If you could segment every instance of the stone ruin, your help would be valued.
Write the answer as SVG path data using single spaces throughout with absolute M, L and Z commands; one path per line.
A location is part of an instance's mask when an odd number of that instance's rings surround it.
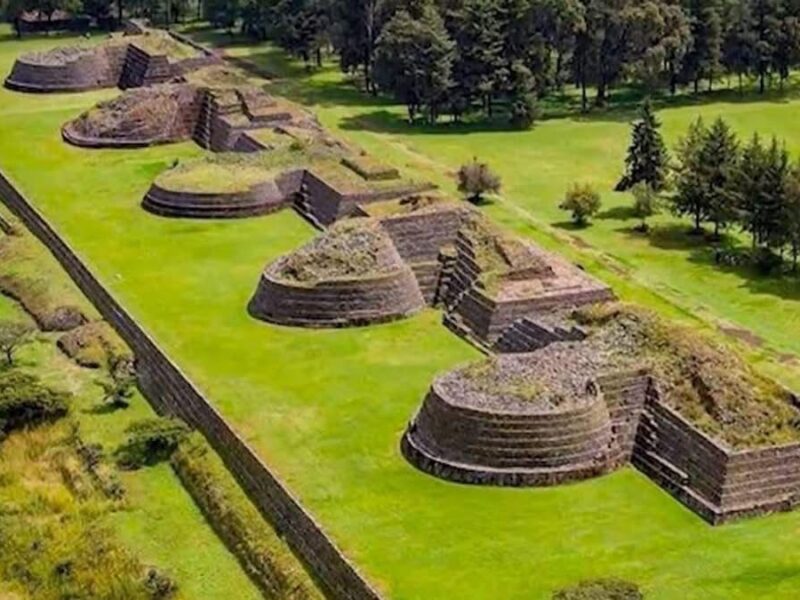
M 735 354 L 690 330 L 661 321 L 643 310 L 609 305 L 577 311 L 576 317 L 586 329 L 584 341 L 556 341 L 531 353 L 497 356 L 438 377 L 406 430 L 400 446 L 408 461 L 424 472 L 459 483 L 508 486 L 544 486 L 595 477 L 630 463 L 711 524 L 718 524 L 748 516 L 792 509 L 800 502 L 800 415 L 793 395 L 757 374 Z
M 220 62 L 220 57 L 176 33 L 140 28 L 135 30 L 134 35 L 114 36 L 96 46 L 82 46 L 58 47 L 47 51 L 24 54 L 16 60 L 5 82 L 6 87 L 16 91 L 34 93 L 79 92 L 102 88 L 119 87 L 123 89 L 145 86 L 177 80 L 195 69 Z M 174 56 L 174 49 L 181 49 L 180 56 Z
M 249 312 L 256 317 L 276 324 L 309 327 L 332 327 L 361 326 L 390 321 L 409 316 L 421 310 L 425 304 L 411 269 L 401 258 L 389 237 L 377 222 L 366 219 L 355 219 L 340 222 L 302 248 L 273 262 L 263 273 L 257 289 L 249 305 Z

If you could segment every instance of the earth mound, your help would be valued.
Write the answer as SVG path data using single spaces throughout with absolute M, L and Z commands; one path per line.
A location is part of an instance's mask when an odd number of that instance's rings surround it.
M 220 162 L 211 160 L 202 160 L 175 167 L 161 174 L 150 187 L 142 203 L 144 209 L 162 216 L 192 218 L 240 218 L 265 214 L 279 209 L 287 205 L 288 201 L 268 171 L 253 165 Z
M 111 100 L 100 103 L 63 127 L 62 132 L 65 141 L 77 146 L 92 147 L 139 147 L 183 141 L 191 138 L 199 109 L 199 91 L 192 86 L 184 84 L 163 84 L 149 87 L 132 89 Z
M 254 317 L 278 324 L 314 327 L 340 327 L 366 325 L 394 320 L 408 316 L 422 309 L 425 303 L 412 271 L 401 259 L 391 240 L 378 223 L 365 219 L 353 219 L 338 223 L 301 249 L 279 259 L 267 267 L 262 276 L 249 308 Z
M 461 482 L 498 485 L 550 485 L 592 477 L 609 471 L 619 465 L 612 447 L 612 432 L 609 412 L 596 384 L 579 366 L 565 361 L 571 349 L 567 346 L 562 349 L 563 356 L 542 363 L 509 356 L 494 358 L 448 373 L 435 380 L 419 412 L 404 436 L 403 449 L 406 457 L 420 469 L 443 478 Z

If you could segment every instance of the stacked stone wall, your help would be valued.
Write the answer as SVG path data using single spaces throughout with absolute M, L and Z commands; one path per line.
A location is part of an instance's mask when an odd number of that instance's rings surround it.
M 537 322 L 534 318 L 523 317 L 504 330 L 493 347 L 494 351 L 500 353 L 529 353 L 557 342 L 580 341 L 586 338 L 586 334 L 574 325 L 568 328 Z
M 194 385 L 162 351 L 126 310 L 116 301 L 93 275 L 78 256 L 19 192 L 12 185 L 0 172 L 0 199 L 48 248 L 105 319 L 112 325 L 135 353 L 142 391 L 153 406 L 159 413 L 179 416 L 198 429 L 211 444 L 263 515 L 287 541 L 292 549 L 309 567 L 327 594 L 332 598 L 352 600 L 373 600 L 381 597 L 327 536 L 320 526 L 291 493 Z
M 507 413 L 476 409 L 458 405 L 456 399 L 451 399 L 437 381 L 432 386 L 420 410 L 408 428 L 402 446 L 405 456 L 420 469 L 442 478 L 468 483 L 511 486 L 528 485 L 552 485 L 599 475 L 612 469 L 619 464 L 614 461 L 613 440 L 609 414 L 601 395 L 583 405 L 552 413 Z
M 5 87 L 17 91 L 38 93 L 77 92 L 115 86 L 119 71 L 115 51 L 110 49 L 97 49 L 83 54 L 63 64 L 40 64 L 30 61 L 23 55 L 16 60 L 9 75 L 5 81 Z
M 254 317 L 281 325 L 309 327 L 339 327 L 362 326 L 402 319 L 424 308 L 424 301 L 413 274 L 409 267 L 403 266 L 388 274 L 349 280 L 327 281 L 308 286 L 280 280 L 270 273 L 270 268 L 262 275 L 258 288 L 249 305 L 249 311 Z
M 192 193 L 167 190 L 153 183 L 142 201 L 142 208 L 160 216 L 187 218 L 241 218 L 261 215 L 273 212 L 282 208 L 287 204 L 286 198 L 280 191 L 276 183 L 269 181 L 254 186 L 245 191 L 233 193 Z

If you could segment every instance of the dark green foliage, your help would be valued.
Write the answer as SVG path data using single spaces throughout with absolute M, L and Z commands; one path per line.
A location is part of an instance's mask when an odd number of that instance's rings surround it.
M 182 422 L 176 419 L 160 417 L 140 420 L 133 423 L 126 429 L 127 439 L 117 450 L 115 454 L 118 465 L 123 468 L 132 470 L 155 464 L 169 459 L 180 443 L 189 433 L 188 427 Z
M 570 186 L 565 195 L 565 198 L 559 206 L 560 209 L 571 212 L 571 218 L 576 225 L 581 226 L 585 226 L 590 218 L 598 212 L 601 206 L 601 201 L 599 193 L 589 184 L 583 184 L 577 183 Z
M 308 600 L 322 597 L 309 575 L 277 532 L 270 527 L 228 472 L 219 458 L 215 456 L 204 439 L 197 434 L 182 443 L 171 459 L 172 467 L 220 537 L 236 556 L 245 571 L 264 593 L 265 597 L 289 600 Z
M 103 402 L 114 408 L 127 408 L 136 391 L 136 374 L 129 356 L 123 355 L 113 355 L 109 357 L 108 366 L 108 372 L 111 380 L 106 381 L 99 381 L 98 384 L 103 391 Z
M 420 113 L 424 113 L 425 119 L 431 123 L 436 121 L 450 85 L 454 46 L 448 35 L 441 18 L 432 7 L 425 7 L 420 18 L 413 18 L 408 11 L 401 10 L 388 22 L 378 40 L 375 58 L 374 77 L 379 86 L 390 92 L 407 107 L 409 120 L 413 122 Z
M 654 190 L 645 182 L 639 182 L 630 189 L 633 197 L 633 211 L 635 216 L 641 220 L 641 224 L 637 229 L 645 233 L 648 229 L 647 219 L 652 216 L 658 213 L 660 207 L 658 193 Z
M 6 434 L 10 431 L 45 422 L 53 421 L 65 416 L 69 409 L 70 394 L 54 390 L 44 385 L 35 376 L 15 371 L 8 371 L 0 374 L 0 435 Z
M 475 204 L 480 204 L 483 200 L 484 195 L 488 193 L 498 193 L 501 187 L 501 183 L 500 179 L 490 168 L 486 163 L 480 163 L 475 157 L 471 162 L 461 166 L 457 174 L 458 190 L 466 196 L 467 200 Z
M 719 236 L 720 231 L 736 218 L 736 196 L 734 186 L 734 180 L 739 164 L 739 156 L 738 141 L 735 135 L 721 118 L 717 118 L 705 135 L 699 159 L 701 185 L 708 218 L 715 225 L 715 236 Z
M 707 131 L 702 119 L 698 118 L 689 128 L 687 135 L 679 141 L 676 153 L 678 163 L 676 169 L 676 192 L 672 198 L 672 209 L 674 213 L 681 216 L 688 215 L 693 218 L 695 231 L 699 231 L 703 222 L 708 218 L 709 208 L 707 201 L 707 196 L 703 193 L 704 187 L 702 176 L 702 153 Z
M 571 587 L 556 592 L 552 595 L 553 600 L 643 600 L 644 596 L 636 584 L 617 579 L 598 579 L 585 581 Z
M 649 98 L 641 105 L 639 119 L 633 124 L 631 141 L 626 159 L 626 168 L 625 173 L 616 187 L 616 191 L 626 191 L 638 183 L 643 182 L 656 192 L 661 192 L 665 188 L 669 159 L 669 155 L 659 130 L 661 125 L 654 113 Z

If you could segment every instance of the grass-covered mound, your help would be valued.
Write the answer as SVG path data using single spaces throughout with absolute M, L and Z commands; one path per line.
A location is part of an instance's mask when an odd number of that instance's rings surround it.
M 344 158 L 342 162 L 346 166 L 357 173 L 363 178 L 370 181 L 377 180 L 387 180 L 398 179 L 400 176 L 399 170 L 394 167 L 385 164 L 371 156 L 363 153 L 358 155 Z
M 435 192 L 427 192 L 423 193 L 411 194 L 403 197 L 371 203 L 361 208 L 369 217 L 381 218 L 396 217 L 426 212 L 433 212 L 451 210 L 460 210 L 466 214 L 471 209 L 463 203 L 459 203 L 443 194 Z
M 737 449 L 800 442 L 800 413 L 792 403 L 792 394 L 772 380 L 760 374 L 733 349 L 707 334 L 663 320 L 647 310 L 620 304 L 608 304 L 581 309 L 575 314 L 579 323 L 590 328 L 589 345 L 603 357 L 609 368 L 634 358 L 650 368 L 662 389 L 662 399 L 707 434 Z
M 148 29 L 143 34 L 132 36 L 126 36 L 121 39 L 133 44 L 151 55 L 165 55 L 171 61 L 178 61 L 194 57 L 198 55 L 198 51 L 190 45 L 182 43 L 165 31 L 154 29 Z
M 618 579 L 596 579 L 581 582 L 576 585 L 558 591 L 553 594 L 552 600 L 644 600 L 644 595 L 636 584 Z
M 116 98 L 100 103 L 64 127 L 65 140 L 78 145 L 147 145 L 173 142 L 187 139 L 192 135 L 197 90 L 192 86 L 181 84 L 164 84 L 128 90 Z
M 357 279 L 391 273 L 405 266 L 396 251 L 389 237 L 377 222 L 363 219 L 354 219 L 340 222 L 305 246 L 290 254 L 278 262 L 272 273 L 282 279 L 300 284 L 312 284 L 316 282 L 343 279 Z
M 259 184 L 269 179 L 270 173 L 257 165 L 207 160 L 200 160 L 180 164 L 174 168 L 167 170 L 156 178 L 155 184 L 163 189 L 174 191 L 191 193 L 226 194 L 246 191 Z
M 48 50 L 36 51 L 25 54 L 21 57 L 24 61 L 30 64 L 44 66 L 59 66 L 79 60 L 95 52 L 96 48 L 85 46 L 63 46 L 53 48 Z
M 89 368 L 98 368 L 108 366 L 111 360 L 123 356 L 129 356 L 130 352 L 115 331 L 104 321 L 93 321 L 84 324 L 60 336 L 57 342 L 58 347 L 69 357 L 81 366 Z

